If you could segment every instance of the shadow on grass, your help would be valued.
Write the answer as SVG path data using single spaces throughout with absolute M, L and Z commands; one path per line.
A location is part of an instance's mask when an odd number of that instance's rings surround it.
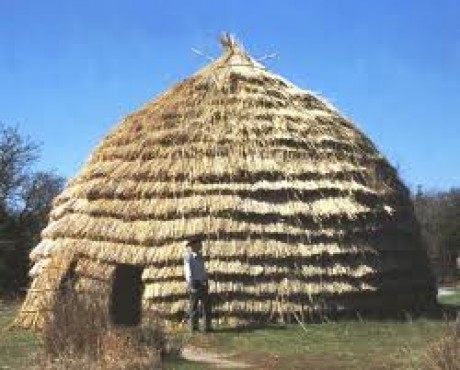
M 247 325 L 241 325 L 230 327 L 220 327 L 212 330 L 213 333 L 248 333 L 260 330 L 263 330 L 268 328 L 276 330 L 286 330 L 287 327 L 281 325 L 273 324 L 251 324 Z
M 313 316 L 304 322 L 306 325 L 311 324 L 315 324 L 331 322 L 360 321 L 380 321 L 405 322 L 418 319 L 437 320 L 441 321 L 454 320 L 460 315 L 460 305 L 444 304 L 436 304 L 429 308 L 421 311 L 388 310 L 379 312 L 371 311 L 361 311 L 331 312 L 326 314 Z M 288 327 L 280 323 L 256 323 L 229 327 L 220 327 L 213 329 L 212 333 L 248 333 L 266 329 L 277 330 L 284 330 Z M 291 321 L 285 324 L 294 324 L 298 322 L 292 318 Z

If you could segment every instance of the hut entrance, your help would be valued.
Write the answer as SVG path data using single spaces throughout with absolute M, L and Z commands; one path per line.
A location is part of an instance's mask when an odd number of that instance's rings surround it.
M 141 320 L 142 290 L 142 268 L 138 266 L 126 264 L 118 264 L 114 272 L 114 275 L 110 306 L 110 313 L 111 319 L 114 324 L 132 326 L 138 325 Z
M 77 276 L 76 275 L 76 271 L 75 271 L 77 263 L 74 259 L 69 265 L 67 270 L 61 278 L 59 284 L 59 291 L 63 294 L 65 294 L 73 290 Z

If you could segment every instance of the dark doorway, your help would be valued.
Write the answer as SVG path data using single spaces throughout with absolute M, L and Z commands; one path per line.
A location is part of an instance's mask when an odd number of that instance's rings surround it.
M 142 267 L 128 264 L 120 264 L 115 268 L 112 292 L 111 296 L 110 313 L 113 324 L 132 326 L 138 325 L 141 320 L 142 293 L 143 289 L 142 282 Z
M 74 289 L 75 283 L 77 278 L 75 268 L 76 270 L 77 261 L 73 260 L 70 264 L 67 270 L 63 275 L 60 280 L 59 285 L 59 291 L 64 294 L 65 294 Z

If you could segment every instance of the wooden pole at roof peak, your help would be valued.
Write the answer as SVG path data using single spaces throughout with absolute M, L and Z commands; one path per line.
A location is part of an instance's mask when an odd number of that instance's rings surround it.
M 244 54 L 244 48 L 238 42 L 234 36 L 235 35 L 229 34 L 231 33 L 224 32 L 221 36 L 220 40 L 221 44 L 226 52 L 228 52 L 232 54 L 241 53 L 239 54 Z

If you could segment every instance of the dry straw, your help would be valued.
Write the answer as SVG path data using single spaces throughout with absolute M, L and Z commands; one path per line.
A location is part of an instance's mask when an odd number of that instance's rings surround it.
M 316 309 L 381 309 L 388 305 L 410 308 L 433 298 L 432 282 L 408 192 L 393 168 L 362 133 L 330 104 L 310 91 L 303 90 L 269 71 L 251 56 L 230 35 L 224 35 L 224 54 L 203 69 L 127 117 L 105 138 L 82 169 L 55 200 L 49 224 L 43 232 L 41 242 L 32 252 L 34 280 L 18 320 L 23 326 L 39 326 L 65 276 L 71 273 L 77 289 L 83 292 L 112 286 L 113 271 L 120 262 L 143 266 L 143 309 L 160 312 L 172 321 L 181 321 L 186 307 L 186 297 L 182 275 L 183 244 L 189 237 L 204 236 L 204 251 L 210 273 L 210 288 L 218 318 L 229 321 L 278 320 L 288 311 L 302 318 Z

